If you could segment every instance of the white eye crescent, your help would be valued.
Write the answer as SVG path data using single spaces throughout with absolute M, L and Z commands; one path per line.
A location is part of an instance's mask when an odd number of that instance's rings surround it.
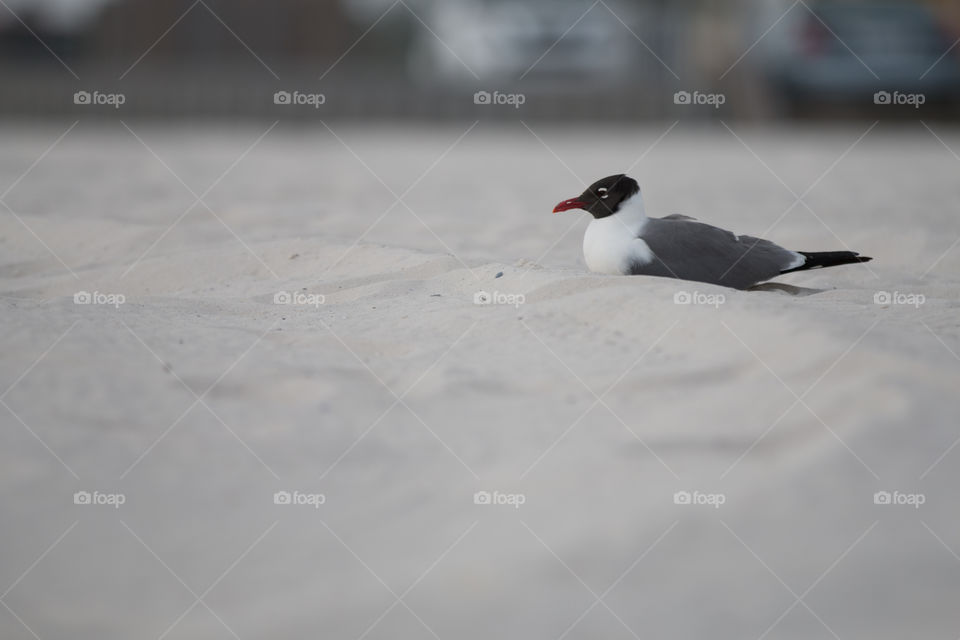
M 597 189 L 597 193 L 600 194 L 601 199 L 606 199 L 608 196 L 607 192 L 607 188 L 602 187 Z

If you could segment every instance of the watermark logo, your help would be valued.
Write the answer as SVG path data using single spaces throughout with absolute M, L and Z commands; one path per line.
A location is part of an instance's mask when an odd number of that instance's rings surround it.
M 915 294 L 896 291 L 892 292 L 884 291 L 877 291 L 874 295 L 873 299 L 875 305 L 902 305 L 913 306 L 917 308 L 925 303 L 925 296 L 922 294 Z
M 674 104 L 679 105 L 712 105 L 715 109 L 719 109 L 726 101 L 726 96 L 722 93 L 704 93 L 697 91 L 692 92 L 684 91 L 679 91 L 674 94 Z
M 96 90 L 92 92 L 82 90 L 74 93 L 73 98 L 74 104 L 83 106 L 94 105 L 106 105 L 113 106 L 116 110 L 127 101 L 124 93 L 103 93 Z
M 316 294 L 301 292 L 296 292 L 280 291 L 273 295 L 274 304 L 285 305 L 313 306 L 316 308 L 325 303 L 325 296 L 321 294 Z
M 879 491 L 874 493 L 873 500 L 874 504 L 879 505 L 903 505 L 912 506 L 917 509 L 926 502 L 925 494 L 919 493 L 902 493 L 898 491 L 889 492 L 887 491 Z
M 302 505 L 311 506 L 317 509 L 326 502 L 326 498 L 324 494 L 312 493 L 304 493 L 296 490 L 292 492 L 281 490 L 273 494 L 273 503 L 279 505 Z
M 726 502 L 726 498 L 725 494 L 719 493 L 704 493 L 696 490 L 692 492 L 688 491 L 679 491 L 673 494 L 673 500 L 674 504 L 683 505 L 701 505 L 712 506 L 717 509 Z
M 676 305 L 701 305 L 712 306 L 716 308 L 725 303 L 726 300 L 725 295 L 720 293 L 708 294 L 696 291 L 691 292 L 685 291 L 679 291 L 674 294 L 673 300 Z
M 503 493 L 496 490 L 492 492 L 486 491 L 479 491 L 473 494 L 473 502 L 477 505 L 507 505 L 512 506 L 517 509 L 526 502 L 525 494 L 517 493 Z
M 526 98 L 525 94 L 519 93 L 514 93 L 510 94 L 497 91 L 491 92 L 481 90 L 476 92 L 473 97 L 474 104 L 479 105 L 510 105 L 517 109 L 526 102 Z
M 308 105 L 317 109 L 326 102 L 326 98 L 324 94 L 320 93 L 313 94 L 296 91 L 291 92 L 287 91 L 278 91 L 274 93 L 273 100 L 275 105 Z
M 522 294 L 509 294 L 496 291 L 491 293 L 486 291 L 479 291 L 474 294 L 473 299 L 475 305 L 506 305 L 515 306 L 516 308 L 525 303 L 525 296 Z
M 97 491 L 90 492 L 88 491 L 78 491 L 73 494 L 73 502 L 77 505 L 101 505 L 112 506 L 117 509 L 127 501 L 124 493 L 104 493 Z
M 96 291 L 92 292 L 82 291 L 78 291 L 73 296 L 74 304 L 81 305 L 110 305 L 116 308 L 125 303 L 125 295 L 118 293 L 103 293 Z
M 887 91 L 879 91 L 874 94 L 874 105 L 911 106 L 918 110 L 926 101 L 926 95 L 921 93 L 912 94 L 902 93 L 898 91 L 889 92 Z

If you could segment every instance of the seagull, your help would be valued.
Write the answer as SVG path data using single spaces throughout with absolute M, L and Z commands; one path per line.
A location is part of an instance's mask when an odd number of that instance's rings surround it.
M 593 216 L 584 236 L 583 248 L 586 265 L 592 272 L 619 275 L 647 275 L 676 278 L 744 289 L 787 273 L 846 264 L 866 262 L 873 259 L 850 251 L 806 252 L 789 250 L 767 240 L 737 234 L 699 221 L 692 217 L 676 214 L 659 218 L 647 216 L 638 182 L 623 173 L 598 180 L 577 197 L 562 201 L 553 209 L 554 213 L 575 209 L 585 210 Z

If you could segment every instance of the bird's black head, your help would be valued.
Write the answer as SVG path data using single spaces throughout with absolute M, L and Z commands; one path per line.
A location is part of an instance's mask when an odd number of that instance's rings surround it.
M 583 209 L 598 219 L 606 217 L 616 213 L 623 202 L 640 191 L 639 183 L 624 174 L 617 174 L 600 179 L 591 185 L 579 196 L 564 201 L 555 206 L 553 212 L 557 213 L 572 209 Z

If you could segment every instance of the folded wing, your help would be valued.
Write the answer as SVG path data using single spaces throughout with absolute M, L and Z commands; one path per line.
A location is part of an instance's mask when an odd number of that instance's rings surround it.
M 804 264 L 804 256 L 769 241 L 749 236 L 738 236 L 732 232 L 675 214 L 664 218 L 648 218 L 640 236 L 653 253 L 652 261 L 630 265 L 632 275 L 652 275 L 698 281 L 742 289 L 772 278 L 787 270 L 795 269 Z

